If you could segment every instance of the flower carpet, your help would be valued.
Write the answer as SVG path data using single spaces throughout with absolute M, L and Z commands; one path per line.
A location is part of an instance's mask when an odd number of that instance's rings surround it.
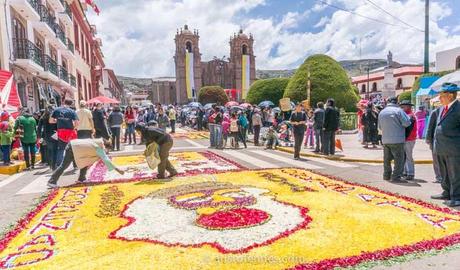
M 93 165 L 89 170 L 87 174 L 88 180 L 92 182 L 115 181 L 140 180 L 156 177 L 157 170 L 152 170 L 149 168 L 144 156 L 141 154 L 137 155 L 129 156 L 112 157 L 112 161 L 116 166 L 125 171 L 125 175 L 121 175 L 115 171 L 108 171 L 106 166 L 100 161 Z M 204 173 L 213 173 L 225 171 L 231 171 L 243 169 L 239 164 L 235 163 L 209 151 L 202 152 L 182 152 L 170 153 L 169 159 L 180 175 L 188 175 Z
M 177 129 L 175 133 L 170 134 L 173 138 L 178 139 L 208 139 L 209 137 L 209 131 L 200 131 L 192 129 L 180 128 L 181 129 Z
M 350 183 L 297 168 L 235 171 L 212 174 L 185 175 L 167 182 L 147 181 L 136 181 L 116 183 L 95 183 L 85 186 L 75 186 L 56 190 L 0 241 L 0 268 L 37 269 L 140 269 L 330 269 L 353 266 L 362 263 L 452 246 L 460 242 L 460 213 L 406 197 L 393 194 L 370 187 Z

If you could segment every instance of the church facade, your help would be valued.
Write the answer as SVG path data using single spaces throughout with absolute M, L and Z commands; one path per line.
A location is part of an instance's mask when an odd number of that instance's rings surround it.
M 229 43 L 230 47 L 230 57 L 226 59 L 215 58 L 207 62 L 201 61 L 201 56 L 199 44 L 199 33 L 197 29 L 192 32 L 186 24 L 183 29 L 177 30 L 175 38 L 175 44 L 176 48 L 174 57 L 176 77 L 176 93 L 177 103 L 184 104 L 190 101 L 197 100 L 199 90 L 204 86 L 219 85 L 225 89 L 232 89 L 232 93 L 238 93 L 232 99 L 239 101 L 244 100 L 251 84 L 255 81 L 256 76 L 255 59 L 253 48 L 254 40 L 252 34 L 246 35 L 241 29 L 238 34 L 235 33 L 230 39 Z

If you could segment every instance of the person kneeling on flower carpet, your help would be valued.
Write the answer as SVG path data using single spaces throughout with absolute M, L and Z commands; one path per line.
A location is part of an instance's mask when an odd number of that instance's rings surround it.
M 147 147 L 152 143 L 158 144 L 160 161 L 158 165 L 158 178 L 161 179 L 165 178 L 165 171 L 167 170 L 169 173 L 169 178 L 174 176 L 178 173 L 168 159 L 169 155 L 169 152 L 173 145 L 173 138 L 164 130 L 156 127 L 156 121 L 150 121 L 147 127 L 144 123 L 139 123 L 136 127 L 137 131 L 141 132 L 144 139 Z
M 110 148 L 110 140 L 100 138 L 98 139 L 76 139 L 71 141 L 66 147 L 64 154 L 63 162 L 61 164 L 52 174 L 50 179 L 47 184 L 49 188 L 56 188 L 58 180 L 65 170 L 74 162 L 75 162 L 80 171 L 78 182 L 82 182 L 86 181 L 86 173 L 89 167 L 99 160 L 101 159 L 108 168 L 110 170 L 115 170 L 122 175 L 125 172 L 115 167 L 115 166 L 105 152 L 105 147 Z

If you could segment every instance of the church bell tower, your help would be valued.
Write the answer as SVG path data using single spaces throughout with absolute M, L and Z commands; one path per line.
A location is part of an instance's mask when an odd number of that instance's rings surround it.
M 230 60 L 232 64 L 233 68 L 233 74 L 234 88 L 242 91 L 238 100 L 243 100 L 245 99 L 250 87 L 255 80 L 256 76 L 255 63 L 255 58 L 253 48 L 254 40 L 252 34 L 246 35 L 241 29 L 238 34 L 234 34 L 230 41 Z
M 197 101 L 199 91 L 201 87 L 201 56 L 199 48 L 199 35 L 198 30 L 190 31 L 186 24 L 183 29 L 177 30 L 175 37 L 175 45 L 176 47 L 174 59 L 175 63 L 176 81 L 176 92 L 177 102 L 180 104 L 184 104 L 193 101 Z

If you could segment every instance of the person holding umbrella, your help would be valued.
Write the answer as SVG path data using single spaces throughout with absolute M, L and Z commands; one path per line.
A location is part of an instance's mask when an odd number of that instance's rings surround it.
M 302 103 L 298 103 L 295 109 L 295 112 L 291 114 L 290 121 L 293 127 L 294 137 L 295 141 L 294 146 L 294 159 L 298 160 L 299 158 L 300 160 L 300 152 L 305 132 L 305 127 L 307 119 L 307 118 L 306 114 L 302 111 Z
M 460 105 L 457 99 L 457 94 L 460 88 L 457 84 L 449 83 L 445 83 L 440 90 L 440 101 L 443 107 L 440 108 L 436 127 L 434 134 L 434 143 L 433 148 L 438 160 L 442 179 L 441 185 L 443 190 L 441 194 L 432 196 L 431 199 L 439 199 L 446 200 L 445 204 L 450 207 L 455 207 L 460 206 L 460 144 L 458 143 L 460 140 Z

